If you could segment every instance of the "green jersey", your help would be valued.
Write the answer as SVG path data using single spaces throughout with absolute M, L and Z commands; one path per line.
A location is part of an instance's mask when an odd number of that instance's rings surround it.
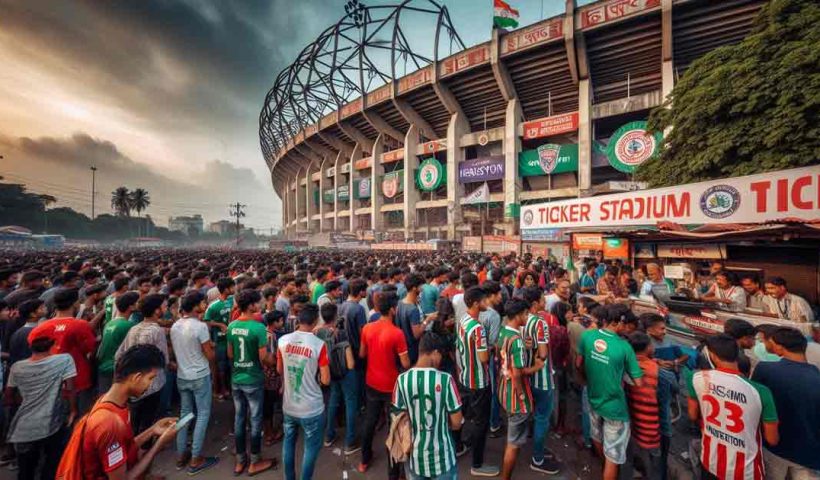
M 230 323 L 227 332 L 227 341 L 231 346 L 233 355 L 232 362 L 232 383 L 238 385 L 249 385 L 262 384 L 264 380 L 264 374 L 259 356 L 259 349 L 267 347 L 267 331 L 263 323 L 253 320 L 237 320 Z
M 610 420 L 629 421 L 629 413 L 622 383 L 624 372 L 634 379 L 642 377 L 643 373 L 638 363 L 634 351 L 629 344 L 615 333 L 604 329 L 586 331 L 582 334 L 578 347 L 578 353 L 584 357 L 584 369 L 587 380 L 589 404 L 598 415 Z
M 413 368 L 399 375 L 395 385 L 392 398 L 392 407 L 394 411 L 406 411 L 409 415 L 413 436 L 413 444 L 409 460 L 411 471 L 421 477 L 437 477 L 451 470 L 456 464 L 455 451 L 449 425 L 449 415 L 460 410 L 462 405 L 454 379 L 450 374 L 431 368 Z
M 458 373 L 458 381 L 464 386 L 472 390 L 484 389 L 488 384 L 488 373 L 485 366 L 479 359 L 479 353 L 487 351 L 487 338 L 485 330 L 478 320 L 466 314 L 458 324 L 456 335 L 456 361 Z
M 324 294 L 326 293 L 326 290 L 323 284 L 319 283 L 318 282 L 312 290 L 311 304 L 312 303 L 317 303 L 319 298 Z
M 224 300 L 218 299 L 211 303 L 204 314 L 203 320 L 206 322 L 217 322 L 226 325 L 230 325 L 230 318 L 234 300 L 233 295 Z M 218 348 L 226 348 L 226 335 L 220 328 L 212 328 L 211 334 Z
M 523 391 L 516 387 L 513 374 L 515 369 L 522 369 L 527 367 L 524 342 L 518 330 L 509 326 L 505 325 L 500 331 L 497 345 L 501 361 L 498 394 L 499 401 L 508 414 L 526 414 L 531 412 L 533 401 L 527 377 L 522 377 Z
M 549 345 L 549 331 L 548 326 L 544 320 L 539 315 L 530 314 L 524 328 L 524 339 L 532 339 L 532 349 L 527 352 L 528 361 L 527 366 L 534 365 L 538 350 L 538 345 Z M 541 390 L 550 390 L 553 388 L 552 369 L 552 365 L 549 352 L 548 351 L 547 359 L 541 369 L 532 375 L 532 387 Z
M 115 364 L 115 354 L 121 344 L 127 335 L 128 332 L 135 324 L 124 318 L 119 317 L 112 320 L 105 325 L 102 332 L 102 339 L 97 353 L 98 365 L 98 371 L 102 373 L 113 373 Z
M 106 296 L 104 303 L 104 319 L 103 326 L 107 325 L 112 319 L 115 308 L 115 303 L 116 299 L 113 294 Z

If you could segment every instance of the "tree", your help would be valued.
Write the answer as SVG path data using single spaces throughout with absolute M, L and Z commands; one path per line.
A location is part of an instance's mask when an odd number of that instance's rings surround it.
M 151 202 L 148 191 L 142 188 L 138 188 L 129 193 L 129 204 L 131 209 L 137 212 L 139 220 L 141 212 L 147 209 Z M 139 235 L 140 222 L 138 222 L 138 237 Z
M 54 196 L 45 194 L 38 195 L 41 200 L 43 204 L 43 214 L 44 212 L 43 218 L 44 222 L 43 229 L 43 233 L 48 234 L 48 222 L 47 207 L 57 202 L 57 200 Z
M 131 198 L 130 193 L 127 187 L 121 186 L 111 193 L 111 205 L 117 214 L 117 215 L 125 217 L 130 216 L 131 206 Z
M 670 127 L 660 155 L 648 161 L 638 169 L 637 176 L 655 186 L 682 184 L 710 179 L 751 174 L 820 163 L 820 42 L 820 4 L 814 0 L 773 0 L 763 6 L 750 35 L 740 43 L 715 49 L 694 62 L 675 86 L 665 103 L 650 114 L 649 125 L 650 131 L 663 131 Z

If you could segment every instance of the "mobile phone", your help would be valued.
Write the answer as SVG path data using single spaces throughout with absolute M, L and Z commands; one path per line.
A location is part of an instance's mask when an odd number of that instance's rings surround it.
M 189 413 L 176 422 L 175 427 L 176 431 L 179 431 L 186 427 L 195 417 L 194 413 Z

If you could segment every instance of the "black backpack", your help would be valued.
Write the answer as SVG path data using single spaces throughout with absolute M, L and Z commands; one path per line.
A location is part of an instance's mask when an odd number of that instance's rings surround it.
M 334 333 L 328 340 L 329 363 L 331 378 L 332 381 L 340 381 L 345 377 L 348 371 L 347 364 L 346 350 L 350 345 L 346 333 L 341 329 L 337 329 Z

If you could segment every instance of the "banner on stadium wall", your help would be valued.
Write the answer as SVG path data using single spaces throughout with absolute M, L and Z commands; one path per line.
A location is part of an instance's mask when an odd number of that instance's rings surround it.
M 344 202 L 348 202 L 350 198 L 350 192 L 349 185 L 340 185 L 337 189 L 337 197 L 338 201 Z
M 625 173 L 632 173 L 642 164 L 659 152 L 662 136 L 660 132 L 651 133 L 647 131 L 647 121 L 637 121 L 628 123 L 620 127 L 611 137 L 606 150 L 610 165 L 614 168 Z
M 521 236 L 508 236 L 486 235 L 483 238 L 483 253 L 501 253 L 505 254 L 510 253 L 520 253 L 521 245 Z M 465 236 L 462 240 L 462 250 L 468 251 L 481 252 L 482 236 Z
M 344 174 L 346 174 L 350 172 L 350 163 L 344 163 L 340 168 L 340 172 Z
M 807 220 L 814 220 L 820 218 L 820 165 L 677 186 L 672 187 L 528 205 L 522 207 L 521 230 L 552 228 L 609 227 L 656 225 L 659 221 L 666 221 L 687 225 L 725 223 L 765 223 L 791 217 Z
M 336 168 L 335 167 L 331 167 L 326 170 L 326 177 L 328 178 L 332 178 L 335 176 L 336 172 Z
M 371 178 L 362 178 L 354 181 L 354 198 L 359 199 L 366 199 L 371 197 Z
M 323 202 L 327 204 L 333 204 L 334 202 L 334 189 L 327 189 L 323 191 Z
M 557 174 L 578 171 L 579 155 L 578 144 L 548 144 L 533 150 L 528 150 L 522 151 L 519 155 L 519 162 L 518 167 L 519 175 L 523 177 L 534 176 L 540 176 L 548 174 Z
M 606 238 L 603 242 L 603 255 L 605 259 L 629 259 L 629 240 L 621 238 Z
M 503 179 L 505 172 L 505 160 L 503 156 L 488 156 L 464 161 L 458 164 L 458 179 L 459 183 L 475 183 Z
M 603 236 L 599 233 L 575 233 L 571 235 L 572 239 L 572 244 L 573 250 L 579 251 L 580 250 L 589 250 L 598 251 L 603 249 Z
M 314 189 L 313 192 L 313 199 L 314 205 L 318 205 L 320 201 L 320 193 L 318 189 Z
M 657 249 L 657 258 L 664 258 L 699 259 L 726 259 L 726 250 L 725 245 L 717 244 L 658 244 Z
M 431 157 L 422 161 L 415 173 L 415 179 L 419 190 L 427 192 L 435 191 L 445 182 L 446 178 L 445 170 L 440 162 L 436 159 Z
M 524 123 L 523 128 L 523 137 L 525 140 L 545 137 L 577 131 L 579 123 L 579 112 L 574 112 L 543 118 Z
M 398 194 L 403 192 L 403 170 L 399 170 L 386 174 L 382 178 L 382 182 L 381 187 L 383 195 L 387 198 L 395 198 Z

